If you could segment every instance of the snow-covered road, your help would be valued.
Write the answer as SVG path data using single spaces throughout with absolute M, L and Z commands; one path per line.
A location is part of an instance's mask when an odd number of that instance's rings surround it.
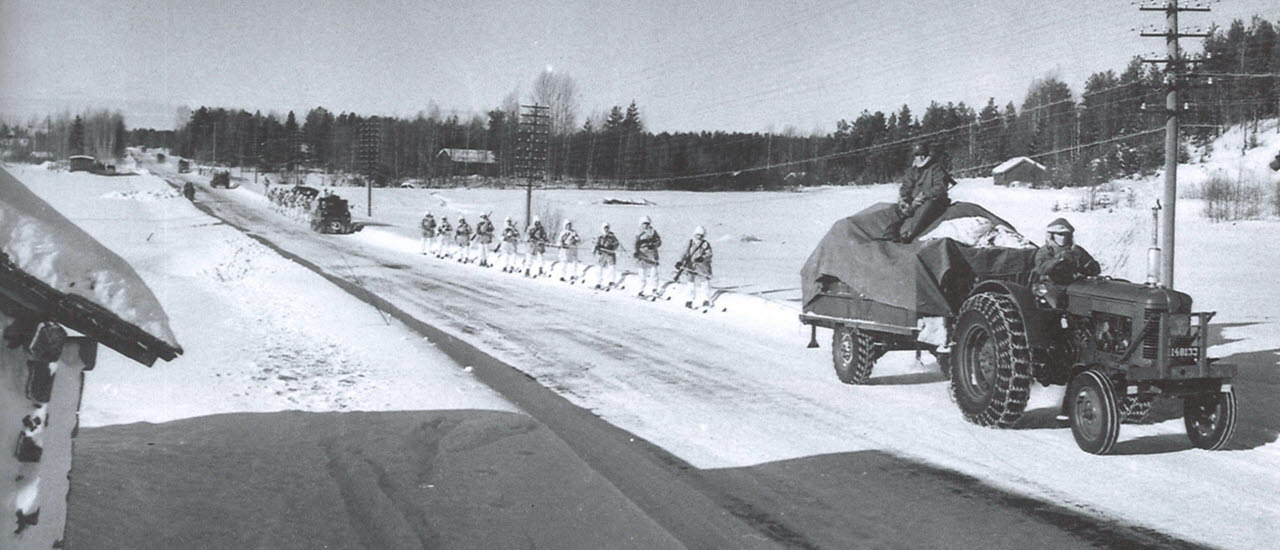
M 202 190 L 196 201 L 221 218 L 305 260 L 330 277 L 345 280 L 392 303 L 409 314 L 492 353 L 579 406 L 655 444 L 702 471 L 732 498 L 774 499 L 780 509 L 805 510 L 784 522 L 787 531 L 803 532 L 811 544 L 837 546 L 850 535 L 849 515 L 859 515 L 861 527 L 895 511 L 847 508 L 851 495 L 859 493 L 854 471 L 867 468 L 867 453 L 927 464 L 1103 520 L 1131 522 L 1151 532 L 1126 530 L 1104 540 L 1163 545 L 1180 544 L 1159 534 L 1209 545 L 1236 548 L 1267 547 L 1280 538 L 1279 455 L 1274 444 L 1278 427 L 1274 363 L 1259 355 L 1229 358 L 1244 363 L 1238 383 L 1243 418 L 1232 452 L 1191 451 L 1178 418 L 1144 426 L 1125 426 L 1114 456 L 1098 457 L 1079 452 L 1064 424 L 1053 419 L 1061 389 L 1040 391 L 1020 429 L 997 431 L 976 427 L 961 420 L 931 359 L 918 364 L 910 354 L 892 353 L 878 366 L 872 386 L 841 386 L 830 372 L 827 342 L 818 351 L 803 348 L 808 336 L 791 316 L 763 315 L 742 319 L 733 312 L 698 315 L 664 302 L 653 304 L 615 293 L 592 292 L 542 280 L 529 280 L 407 253 L 387 244 L 389 235 L 374 228 L 351 236 L 321 236 L 269 210 L 263 197 L 246 189 Z M 1005 541 L 1019 546 L 1052 530 L 1083 546 L 1070 533 L 1098 528 L 1047 528 L 1043 518 L 1020 517 L 986 530 L 1014 534 Z M 904 539 L 884 535 L 880 542 L 898 546 Z M 1018 535 L 1022 520 L 1041 523 Z M 794 474 L 770 478 L 760 473 L 789 470 Z M 766 478 L 789 490 L 770 490 Z

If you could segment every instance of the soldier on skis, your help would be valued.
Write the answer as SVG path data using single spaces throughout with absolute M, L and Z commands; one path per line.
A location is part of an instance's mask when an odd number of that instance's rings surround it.
M 457 245 L 456 260 L 461 263 L 466 263 L 470 261 L 470 247 L 472 230 L 469 224 L 466 222 L 465 217 L 460 216 L 455 231 L 455 244 Z
M 489 249 L 494 239 L 494 234 L 495 228 L 489 218 L 490 214 L 486 213 L 481 215 L 481 219 L 476 226 L 476 232 L 474 238 L 477 242 L 479 246 L 478 257 L 479 265 L 483 267 L 490 267 L 488 260 Z
M 511 217 L 506 217 L 504 221 L 504 228 L 502 233 L 501 254 L 499 260 L 503 272 L 514 272 L 518 269 L 516 263 L 518 241 L 520 237 L 520 233 Z
M 913 149 L 911 166 L 907 168 L 899 191 L 900 197 L 897 210 L 897 219 L 889 225 L 882 239 L 905 243 L 909 243 L 950 207 L 949 190 L 956 183 L 947 170 L 943 152 L 939 150 L 934 150 L 926 143 L 917 143 Z
M 451 251 L 450 241 L 453 237 L 453 229 L 446 216 L 442 216 L 440 222 L 437 233 L 435 247 L 435 256 L 438 258 L 445 258 L 449 256 Z
M 560 280 L 572 283 L 577 280 L 580 266 L 578 258 L 578 246 L 581 240 L 579 235 L 573 227 L 571 220 L 566 219 L 563 223 L 563 229 L 559 234 L 557 240 L 560 251 L 559 255 L 561 271 Z
M 662 243 L 659 233 L 652 227 L 650 216 L 641 216 L 640 223 L 640 230 L 635 239 L 635 246 L 633 254 L 639 263 L 641 271 L 639 296 L 646 296 L 646 290 L 652 285 L 654 295 L 659 291 L 658 275 L 659 257 L 659 249 Z
M 597 256 L 599 269 L 594 288 L 608 290 L 612 289 L 617 283 L 616 267 L 617 257 L 617 251 L 620 246 L 620 242 L 611 230 L 607 222 L 601 226 L 602 233 L 595 241 L 594 252 Z
M 697 304 L 705 310 L 710 307 L 710 281 L 712 274 L 712 260 L 713 254 L 711 244 L 705 239 L 706 229 L 699 225 L 687 245 L 681 260 L 676 265 L 678 272 L 689 275 L 690 292 L 685 307 L 692 309 Z M 702 299 L 698 300 L 699 295 Z
M 424 255 L 428 253 L 428 250 L 434 248 L 436 234 L 437 228 L 437 224 L 432 214 L 428 210 L 425 214 L 420 222 L 421 238 L 421 242 L 420 253 Z
M 549 239 L 547 234 L 538 217 L 534 216 L 532 220 L 532 224 L 527 231 L 526 239 L 528 243 L 528 248 L 525 267 L 525 275 L 532 277 L 542 276 L 544 272 L 544 255 Z

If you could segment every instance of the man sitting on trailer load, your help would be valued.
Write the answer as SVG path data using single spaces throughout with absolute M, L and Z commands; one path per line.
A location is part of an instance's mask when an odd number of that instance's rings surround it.
M 1280 171 L 1280 151 L 1278 151 L 1276 157 L 1270 162 L 1269 166 L 1272 170 L 1276 171 Z
M 1059 262 L 1066 262 L 1070 269 L 1069 273 L 1072 280 L 1082 277 L 1096 276 L 1100 274 L 1100 264 L 1082 247 L 1074 243 L 1074 228 L 1065 218 L 1058 218 L 1049 224 L 1046 230 L 1046 245 L 1037 250 L 1034 259 L 1035 264 L 1034 279 L 1047 275 L 1054 269 L 1054 265 Z
M 913 149 L 911 166 L 907 168 L 899 192 L 900 196 L 897 212 L 897 220 L 889 225 L 882 239 L 905 243 L 909 243 L 945 212 L 950 203 L 948 194 L 950 187 L 956 183 L 947 171 L 940 151 L 933 151 L 927 143 L 917 143 Z

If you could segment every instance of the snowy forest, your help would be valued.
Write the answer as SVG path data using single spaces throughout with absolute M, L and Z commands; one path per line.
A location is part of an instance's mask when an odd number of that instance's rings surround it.
M 553 107 L 547 171 L 551 180 L 577 186 L 690 189 L 755 189 L 817 184 L 873 183 L 893 180 L 907 165 L 910 145 L 923 140 L 946 149 L 952 170 L 959 175 L 983 174 L 1007 158 L 1027 155 L 1050 167 L 1055 186 L 1080 186 L 1153 169 L 1162 161 L 1166 67 L 1135 58 L 1123 70 L 1095 71 L 1078 91 L 1054 75 L 1035 79 L 1020 102 L 990 98 L 983 106 L 936 99 L 919 114 L 906 105 L 886 111 L 866 111 L 836 122 L 834 133 L 805 135 L 792 129 L 770 133 L 702 132 L 651 132 L 645 126 L 642 106 L 631 100 L 601 113 L 580 116 L 575 82 L 567 74 L 539 75 L 529 95 L 513 93 L 487 114 L 444 114 L 436 107 L 411 117 L 373 117 L 316 107 L 302 115 L 205 107 L 184 114 L 184 122 L 174 131 L 132 130 L 127 140 L 134 145 L 170 147 L 180 155 L 216 164 L 256 166 L 265 171 L 298 168 L 367 174 L 380 184 L 455 175 L 459 169 L 437 155 L 444 148 L 493 150 L 498 163 L 485 172 L 501 181 L 514 177 L 521 102 L 534 102 Z M 1276 24 L 1256 16 L 1248 23 L 1237 19 L 1226 29 L 1212 28 L 1200 56 L 1185 63 L 1190 74 L 1180 79 L 1184 135 L 1202 145 L 1227 124 L 1279 115 L 1280 49 Z M 69 119 L 46 120 L 45 149 L 60 155 L 68 152 Z M 119 149 L 101 129 L 110 113 L 88 116 L 89 148 L 101 154 Z M 360 152 L 362 142 L 375 144 L 375 154 Z

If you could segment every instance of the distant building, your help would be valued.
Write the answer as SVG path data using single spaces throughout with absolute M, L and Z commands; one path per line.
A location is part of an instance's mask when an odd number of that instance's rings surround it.
M 472 174 L 491 175 L 497 166 L 497 160 L 495 154 L 488 150 L 446 148 L 439 151 L 437 158 L 445 161 L 445 173 L 452 175 L 468 175 Z
M 85 171 L 94 171 L 96 162 L 94 157 L 86 155 L 76 155 L 69 157 L 70 172 Z
M 1048 176 L 1048 171 L 1045 166 L 1027 157 L 1014 157 L 1002 163 L 992 170 L 992 174 L 995 184 L 1006 186 L 1020 184 L 1031 186 L 1036 186 L 1046 181 Z
M 16 137 L 11 136 L 0 139 L 0 148 L 5 149 L 25 149 L 31 147 L 31 140 L 26 137 Z

